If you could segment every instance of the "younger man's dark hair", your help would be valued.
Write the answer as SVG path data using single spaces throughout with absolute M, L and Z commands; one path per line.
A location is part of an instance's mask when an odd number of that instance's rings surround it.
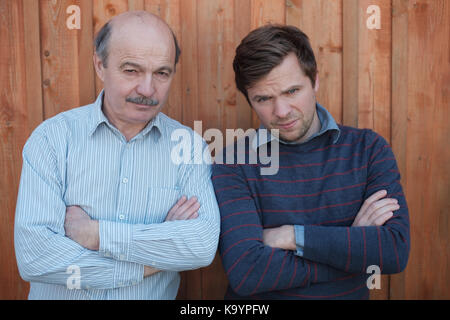
M 236 85 L 239 91 L 243 93 L 250 105 L 247 89 L 251 87 L 269 73 L 274 68 L 280 64 L 288 54 L 293 53 L 297 56 L 301 69 L 310 80 L 314 88 L 317 71 L 316 60 L 308 38 L 301 30 L 293 26 L 277 25 L 268 24 L 252 31 L 245 37 L 237 48 L 233 64 Z

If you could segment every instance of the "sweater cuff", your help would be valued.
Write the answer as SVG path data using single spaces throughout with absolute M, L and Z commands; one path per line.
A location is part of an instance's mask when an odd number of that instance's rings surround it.
M 302 225 L 294 225 L 294 231 L 295 235 L 296 247 L 297 248 L 295 254 L 298 256 L 303 257 L 304 241 L 304 226 Z

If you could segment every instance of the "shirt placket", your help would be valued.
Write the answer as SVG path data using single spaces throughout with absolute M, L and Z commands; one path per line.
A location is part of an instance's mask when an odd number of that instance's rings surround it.
M 129 220 L 129 214 L 128 208 L 130 207 L 130 203 L 132 196 L 132 189 L 133 165 L 134 158 L 133 149 L 134 141 L 130 141 L 122 144 L 122 147 L 120 167 L 119 185 L 118 192 L 117 213 L 116 217 L 117 221 L 127 223 Z

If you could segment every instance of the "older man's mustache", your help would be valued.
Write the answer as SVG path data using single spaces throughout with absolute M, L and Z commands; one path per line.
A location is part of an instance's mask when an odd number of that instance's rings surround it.
M 126 101 L 132 103 L 143 105 L 151 106 L 155 106 L 159 104 L 159 101 L 156 99 L 148 98 L 141 96 L 137 97 L 130 97 L 126 98 Z

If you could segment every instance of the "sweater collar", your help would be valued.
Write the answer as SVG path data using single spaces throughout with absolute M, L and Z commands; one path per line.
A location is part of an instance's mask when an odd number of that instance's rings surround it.
M 267 137 L 260 139 L 260 135 L 255 135 L 255 139 L 252 140 L 252 146 L 255 151 L 261 146 L 273 140 L 277 140 L 281 143 L 287 145 L 299 145 L 304 144 L 319 136 L 321 136 L 326 133 L 329 132 L 332 138 L 332 143 L 335 144 L 339 138 L 340 134 L 340 130 L 336 122 L 330 113 L 323 107 L 318 103 L 316 103 L 316 109 L 321 126 L 320 130 L 316 133 L 311 136 L 308 140 L 303 142 L 299 144 L 280 140 L 275 136 L 270 133 L 261 123 L 260 129 L 265 129 L 267 133 Z

